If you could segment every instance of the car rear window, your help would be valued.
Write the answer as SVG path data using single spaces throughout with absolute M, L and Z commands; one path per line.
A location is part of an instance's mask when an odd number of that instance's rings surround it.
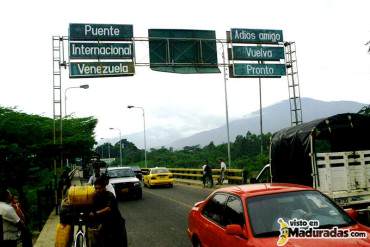
M 151 171 L 151 174 L 167 173 L 170 173 L 170 171 L 166 168 L 160 168 L 156 169 L 152 169 Z
M 135 175 L 133 171 L 131 170 L 133 169 L 115 169 L 113 170 L 108 170 L 108 175 L 110 178 L 114 178 L 129 177 L 135 177 Z

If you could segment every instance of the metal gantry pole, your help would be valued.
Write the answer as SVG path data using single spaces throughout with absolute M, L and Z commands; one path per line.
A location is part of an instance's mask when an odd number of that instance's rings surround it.
M 263 121 L 262 104 L 262 80 L 260 76 L 259 79 L 259 103 L 260 107 L 259 111 L 260 117 L 260 153 L 262 156 L 263 152 Z M 263 64 L 263 62 L 262 61 L 258 61 L 258 64 Z M 256 45 L 259 47 L 261 47 L 261 44 Z
M 227 142 L 228 162 L 229 168 L 231 165 L 231 159 L 230 140 L 229 122 L 228 109 L 228 104 L 227 85 L 227 77 L 226 66 L 223 66 L 224 82 L 224 86 L 225 104 L 226 119 L 227 135 Z M 226 58 L 225 57 L 225 52 L 224 45 L 222 42 L 222 55 L 223 63 L 226 64 L 225 62 Z
M 61 149 L 60 158 L 60 167 L 62 170 L 63 166 L 63 143 L 63 122 L 62 103 L 62 86 L 61 67 L 64 66 L 65 66 L 64 53 L 64 38 L 62 35 L 59 39 L 60 47 L 60 51 L 63 61 L 62 59 L 62 63 L 59 63 L 60 71 L 59 82 L 60 88 L 59 92 L 60 104 L 59 103 L 60 110 L 59 108 L 60 114 L 60 145 Z
M 260 77 L 259 79 L 259 93 L 260 107 L 259 111 L 260 115 L 260 150 L 261 156 L 263 153 L 263 127 L 262 110 L 262 81 Z
M 62 145 L 62 102 L 61 73 L 62 61 L 61 61 L 64 50 L 63 47 L 63 36 L 52 36 L 52 44 L 53 66 L 53 143 L 55 147 L 57 144 L 57 121 L 59 120 L 60 124 L 59 125 L 59 137 L 60 143 L 59 141 L 60 148 Z M 55 185 L 54 183 L 55 189 L 55 202 L 56 214 L 58 214 L 58 202 L 57 179 L 57 161 L 58 160 L 54 159 L 54 175 Z M 60 158 L 60 163 L 62 168 L 63 158 L 62 151 L 61 149 Z
M 291 125 L 293 126 L 301 124 L 303 122 L 302 113 L 302 106 L 301 102 L 299 81 L 298 70 L 297 58 L 295 42 L 284 42 L 285 50 L 285 59 L 287 71 L 288 90 L 289 94 L 290 111 L 291 121 Z
M 259 79 L 259 102 L 260 110 L 259 108 L 260 122 L 260 153 L 262 156 L 263 152 L 263 124 L 262 107 L 262 80 L 260 76 Z M 263 64 L 263 62 L 262 61 L 258 61 L 258 64 Z

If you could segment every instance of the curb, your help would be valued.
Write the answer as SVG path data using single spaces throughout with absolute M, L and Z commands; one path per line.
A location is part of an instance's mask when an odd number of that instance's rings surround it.
M 186 180 L 176 180 L 175 178 L 175 183 L 178 184 L 186 185 L 201 188 L 203 189 L 203 184 L 200 182 L 196 182 L 197 180 L 192 181 Z M 215 183 L 213 188 L 208 188 L 206 189 L 214 190 L 225 187 L 234 186 L 233 184 L 229 184 L 217 185 Z
M 34 247 L 47 247 L 54 246 L 55 244 L 56 228 L 60 220 L 59 219 L 59 215 L 56 214 L 55 209 L 54 209 L 49 216 L 48 219 L 42 229 L 34 245 Z M 80 179 L 81 175 L 79 170 L 75 170 L 74 172 L 74 176 L 71 182 L 72 184 L 71 186 L 77 185 L 81 185 L 81 181 Z
M 47 247 L 54 246 L 55 244 L 56 227 L 59 222 L 59 215 L 56 215 L 55 210 L 55 208 L 51 213 L 48 219 L 40 233 L 34 245 L 34 247 Z
M 201 187 L 202 187 L 204 186 L 200 183 L 198 183 L 194 181 L 195 182 L 191 181 L 186 181 L 176 180 L 175 178 L 175 183 L 178 184 L 191 185 Z

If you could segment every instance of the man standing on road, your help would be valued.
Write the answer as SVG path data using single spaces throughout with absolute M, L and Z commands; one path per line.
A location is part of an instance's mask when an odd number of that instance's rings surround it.
M 23 230 L 25 228 L 24 223 L 17 214 L 15 210 L 11 204 L 12 197 L 11 193 L 7 190 L 2 188 L 0 191 L 0 215 L 2 219 L 2 230 L 3 228 L 2 236 L 0 236 L 0 246 L 5 247 L 17 247 L 17 239 L 19 239 L 20 234 L 20 230 Z
M 212 188 L 213 186 L 212 170 L 208 162 L 208 160 L 206 160 L 204 165 L 202 166 L 203 174 L 202 181 L 203 179 L 203 187 L 205 187 L 207 180 L 210 180 L 211 186 Z
M 227 170 L 226 164 L 223 159 L 219 159 L 220 165 L 220 176 L 218 184 L 222 185 L 225 178 L 226 168 Z

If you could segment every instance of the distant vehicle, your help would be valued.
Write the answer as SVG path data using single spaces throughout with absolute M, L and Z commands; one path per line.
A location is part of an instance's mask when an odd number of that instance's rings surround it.
M 131 167 L 135 174 L 137 178 L 141 181 L 142 181 L 143 177 L 142 173 L 141 168 L 136 166 L 137 167 Z
M 234 186 L 219 189 L 215 191 L 206 199 L 194 205 L 188 216 L 188 234 L 193 246 L 218 247 L 230 247 L 249 246 L 253 247 L 292 246 L 308 247 L 315 246 L 319 247 L 323 246 L 370 246 L 370 228 L 360 224 L 356 220 L 356 210 L 350 209 L 346 212 L 325 195 L 310 187 L 292 184 L 255 184 L 253 185 Z M 295 219 L 310 222 L 317 222 L 317 229 L 330 229 L 337 232 L 347 229 L 351 231 L 363 231 L 362 238 L 318 238 L 298 239 L 290 237 L 287 223 Z
M 351 207 L 358 209 L 364 209 L 361 213 L 363 218 L 370 218 L 369 209 L 370 203 L 370 117 L 358 114 L 346 113 L 316 120 L 280 130 L 272 135 L 270 150 L 270 165 L 265 166 L 257 177 L 255 182 L 260 183 L 271 182 L 300 184 L 314 187 L 329 196 L 337 203 L 344 208 Z
M 109 178 L 109 182 L 113 185 L 117 198 L 132 197 L 136 198 L 137 199 L 141 199 L 142 197 L 142 189 L 141 184 L 138 178 L 136 178 L 134 171 L 129 167 L 108 167 L 107 170 L 107 174 Z
M 160 185 L 166 185 L 169 187 L 173 187 L 173 181 L 174 183 L 173 175 L 167 168 L 163 167 L 157 167 L 153 168 L 150 168 L 148 174 L 146 175 L 144 175 L 144 186 L 150 187 Z

